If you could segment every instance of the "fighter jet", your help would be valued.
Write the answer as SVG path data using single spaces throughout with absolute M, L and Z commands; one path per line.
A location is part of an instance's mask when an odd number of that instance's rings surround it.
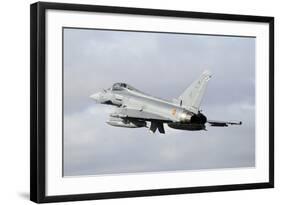
M 206 116 L 200 111 L 200 105 L 207 86 L 208 81 L 211 77 L 211 73 L 208 71 L 204 71 L 200 77 L 196 80 L 176 99 L 170 100 L 166 100 L 149 95 L 125 83 L 116 83 L 110 88 L 94 94 L 89 97 L 93 99 L 98 103 L 115 106 L 116 107 L 114 112 L 110 114 L 110 117 L 107 123 L 112 126 L 131 128 L 135 128 L 148 127 L 154 134 L 157 129 L 160 133 L 165 134 L 164 125 L 165 123 L 171 128 L 183 130 L 194 131 L 206 130 L 206 124 L 215 127 L 227 127 L 230 125 L 241 125 L 243 122 L 224 121 L 208 120 Z

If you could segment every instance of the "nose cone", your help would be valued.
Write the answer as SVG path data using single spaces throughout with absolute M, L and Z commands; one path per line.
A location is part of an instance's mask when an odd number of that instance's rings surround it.
M 95 93 L 90 96 L 90 98 L 91 98 L 96 101 L 99 102 L 100 100 L 100 96 L 101 98 L 100 92 L 96 93 Z

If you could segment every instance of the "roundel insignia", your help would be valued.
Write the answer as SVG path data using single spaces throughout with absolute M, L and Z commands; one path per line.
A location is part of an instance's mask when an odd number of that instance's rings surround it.
M 176 113 L 176 108 L 172 109 L 172 115 L 175 115 Z

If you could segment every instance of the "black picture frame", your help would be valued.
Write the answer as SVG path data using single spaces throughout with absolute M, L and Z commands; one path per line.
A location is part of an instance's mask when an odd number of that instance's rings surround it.
M 30 200 L 39 203 L 84 200 L 91 200 L 115 198 L 148 196 L 193 193 L 252 189 L 269 188 L 274 188 L 274 18 L 272 17 L 210 13 L 165 10 L 119 7 L 75 4 L 55 3 L 39 2 L 31 5 L 30 10 Z M 46 22 L 46 9 L 93 12 L 110 13 L 118 13 L 122 14 L 159 16 L 187 18 L 226 20 L 233 21 L 261 22 L 269 24 L 269 105 L 269 181 L 261 183 L 236 184 L 213 186 L 178 188 L 130 191 L 99 193 L 78 194 L 70 195 L 46 196 L 46 153 L 46 129 L 45 125 L 46 109 L 46 82 L 45 78 L 46 70 L 45 66 L 46 62 L 45 55 L 45 38 L 46 32 L 45 28 Z

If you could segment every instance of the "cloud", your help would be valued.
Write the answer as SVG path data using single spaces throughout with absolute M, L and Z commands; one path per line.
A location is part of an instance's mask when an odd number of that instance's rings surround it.
M 82 112 L 76 113 L 65 117 L 65 138 L 64 142 L 65 170 L 65 175 L 80 175 L 103 174 L 138 172 L 165 171 L 219 168 L 233 167 L 254 166 L 254 136 L 251 135 L 254 128 L 247 124 L 242 126 L 242 130 L 236 127 L 224 128 L 208 128 L 210 131 L 194 132 L 175 130 L 165 126 L 166 134 L 162 135 L 158 133 L 153 134 L 145 128 L 128 129 L 108 126 L 105 122 L 111 109 L 105 106 L 99 105 L 95 105 L 86 109 Z M 247 108 L 242 111 L 247 114 L 252 110 Z
M 64 35 L 64 175 L 71 175 L 114 174 L 119 173 L 184 170 L 255 166 L 255 55 L 255 39 L 251 38 L 224 37 L 191 35 L 180 35 L 90 30 L 66 29 Z M 195 132 L 175 130 L 165 126 L 166 131 L 165 135 L 151 133 L 145 128 L 132 129 L 112 127 L 105 123 L 113 107 L 95 104 L 89 97 L 90 94 L 111 86 L 114 82 L 126 82 L 147 93 L 168 99 L 177 98 L 195 78 L 205 69 L 211 70 L 213 74 L 202 103 L 202 108 L 207 117 L 214 120 L 243 120 L 243 125 L 238 127 L 218 128 L 211 127 L 206 131 Z

